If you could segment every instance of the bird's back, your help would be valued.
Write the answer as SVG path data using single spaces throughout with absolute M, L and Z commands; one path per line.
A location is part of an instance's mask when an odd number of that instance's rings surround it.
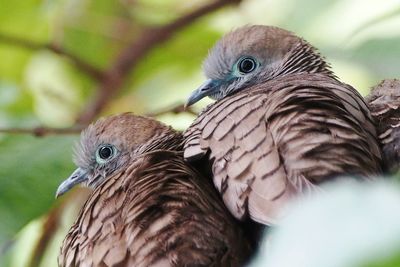
M 236 221 L 225 209 L 221 200 L 210 182 L 184 162 L 181 152 L 161 150 L 145 152 L 127 169 L 111 177 L 98 187 L 90 196 L 63 243 L 59 260 L 60 266 L 224 266 L 240 266 L 248 255 L 249 247 Z
M 222 194 L 226 205 L 237 218 L 246 218 L 248 214 L 256 221 L 267 224 L 275 223 L 277 214 L 288 199 L 299 193 L 315 189 L 318 184 L 331 178 L 349 174 L 368 178 L 381 171 L 381 155 L 374 126 L 368 109 L 359 93 L 353 88 L 325 75 L 301 73 L 282 76 L 246 89 L 220 100 L 206 108 L 186 132 L 185 158 L 194 159 L 203 156 L 209 151 L 213 163 L 214 183 Z

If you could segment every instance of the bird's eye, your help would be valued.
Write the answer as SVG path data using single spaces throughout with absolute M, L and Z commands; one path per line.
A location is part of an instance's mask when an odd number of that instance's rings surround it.
M 99 163 L 104 163 L 114 157 L 116 153 L 116 149 L 114 146 L 110 145 L 101 145 L 98 149 L 96 153 L 96 161 Z
M 255 70 L 257 65 L 256 61 L 253 58 L 249 57 L 245 57 L 241 59 L 240 58 L 238 65 L 238 69 L 242 74 L 246 74 L 251 72 Z

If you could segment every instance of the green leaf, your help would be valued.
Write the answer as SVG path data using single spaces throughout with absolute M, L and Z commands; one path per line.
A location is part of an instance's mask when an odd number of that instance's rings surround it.
M 204 26 L 204 21 L 199 21 L 175 35 L 169 42 L 155 48 L 141 63 L 136 70 L 132 79 L 136 82 L 139 82 L 152 77 L 152 75 L 157 75 L 162 70 L 168 70 L 172 68 L 179 68 L 179 75 L 189 75 L 196 71 L 200 70 L 202 62 L 206 56 L 209 49 L 213 46 L 217 39 L 221 37 L 221 33 Z M 170 80 L 174 80 L 172 76 Z
M 71 159 L 71 146 L 75 137 L 56 137 L 37 138 L 30 136 L 6 137 L 0 141 L 0 212 L 2 220 L 0 220 L 0 248 L 5 241 L 12 238 L 16 232 L 28 222 L 33 219 L 45 213 L 55 201 L 54 196 L 57 186 L 74 168 Z

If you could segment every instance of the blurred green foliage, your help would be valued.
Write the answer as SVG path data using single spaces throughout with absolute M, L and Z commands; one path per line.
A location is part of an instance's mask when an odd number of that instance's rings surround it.
M 46 49 L 28 49 L 23 45 L 8 41 L 4 38 L 9 36 L 40 44 L 49 44 L 62 49 L 101 70 L 109 69 L 121 50 L 138 37 L 143 29 L 165 24 L 209 2 L 205 0 L 188 1 L 178 0 L 118 0 L 27 0 L 21 1 L 1 0 L 0 9 L 0 127 L 33 127 L 41 125 L 53 127 L 69 127 L 91 99 L 97 87 L 101 83 L 76 66 L 69 57 L 56 54 Z M 123 88 L 114 99 L 110 99 L 102 114 L 130 111 L 142 114 L 167 107 L 184 101 L 186 97 L 202 80 L 201 63 L 208 50 L 223 33 L 244 24 L 271 24 L 292 30 L 319 48 L 342 80 L 353 85 L 365 94 L 368 88 L 384 78 L 400 77 L 400 5 L 398 1 L 326 0 L 245 0 L 238 6 L 227 7 L 203 17 L 175 34 L 164 44 L 157 46 L 144 57 L 123 83 Z M 12 258 L 18 255 L 18 246 L 5 246 L 23 226 L 40 217 L 39 223 L 46 217 L 46 213 L 58 203 L 53 198 L 58 183 L 72 171 L 71 148 L 75 136 L 37 137 L 0 134 L 0 266 L 6 266 L 5 255 Z M 182 130 L 191 123 L 193 116 L 186 114 L 164 114 L 158 118 Z M 53 253 L 46 253 L 48 260 L 42 261 L 41 266 L 52 266 L 59 248 L 53 244 Z M 17 240 L 24 240 L 30 234 L 19 234 Z M 59 233 L 58 239 L 65 235 L 65 230 Z M 69 218 L 66 224 L 70 224 L 73 218 Z M 208 103 L 204 101 L 198 108 Z
M 400 253 L 397 253 L 397 254 L 388 258 L 382 259 L 378 261 L 367 264 L 364 266 L 361 267 L 391 267 L 400 266 Z
M 2 140 L 2 151 L 7 151 L 7 153 L 0 153 L 0 160 L 1 163 L 0 174 L 0 213 L 2 217 L 0 236 L 0 241 L 4 242 L 6 240 L 12 238 L 14 233 L 18 231 L 24 224 L 33 218 L 38 217 L 42 215 L 45 207 L 49 208 L 54 201 L 54 193 L 51 194 L 57 186 L 60 180 L 68 176 L 70 171 L 73 167 L 71 160 L 71 149 L 73 137 L 59 137 L 61 136 L 42 138 L 39 139 L 31 136 L 20 136 L 18 137 L 7 137 Z

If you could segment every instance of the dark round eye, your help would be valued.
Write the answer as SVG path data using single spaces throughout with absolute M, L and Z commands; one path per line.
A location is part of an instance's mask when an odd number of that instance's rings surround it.
M 99 150 L 99 155 L 101 159 L 107 159 L 111 157 L 113 153 L 112 148 L 108 146 L 104 146 L 106 147 L 101 147 Z
M 97 151 L 96 159 L 98 163 L 103 163 L 110 159 L 115 155 L 116 151 L 116 150 L 113 146 L 109 145 L 103 145 L 99 147 Z
M 255 60 L 254 59 L 249 57 L 245 57 L 239 61 L 238 68 L 240 72 L 246 74 L 251 72 L 254 71 L 257 65 Z

